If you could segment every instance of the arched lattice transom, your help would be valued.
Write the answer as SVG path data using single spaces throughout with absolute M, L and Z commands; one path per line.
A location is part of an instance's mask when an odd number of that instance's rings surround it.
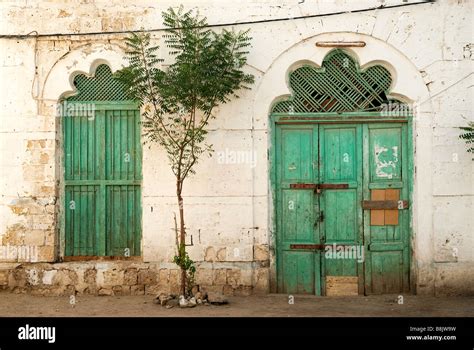
M 325 58 L 320 69 L 310 66 L 303 66 L 290 73 L 289 82 L 292 96 L 275 104 L 271 113 L 310 113 L 333 112 L 370 112 L 392 109 L 390 106 L 403 104 L 401 102 L 386 98 L 392 81 L 390 71 L 379 65 L 373 66 L 364 71 L 360 70 L 358 63 L 340 49 L 330 52 Z
M 68 101 L 119 101 L 130 100 L 126 93 L 126 90 L 123 84 L 118 79 L 114 78 L 110 68 L 106 64 L 102 64 L 97 67 L 94 77 L 89 77 L 83 74 L 77 75 L 74 79 L 74 85 L 77 90 L 76 94 L 67 98 Z

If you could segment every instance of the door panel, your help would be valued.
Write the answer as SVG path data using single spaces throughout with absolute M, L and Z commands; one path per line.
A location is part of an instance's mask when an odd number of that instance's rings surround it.
M 141 170 L 140 116 L 136 105 L 132 103 L 123 103 L 98 104 L 94 119 L 81 116 L 63 118 L 64 163 L 65 167 L 65 256 L 124 256 L 127 252 L 131 255 L 140 255 L 141 223 L 141 198 L 140 194 Z
M 285 189 L 282 192 L 282 202 L 283 242 L 312 242 L 314 238 L 314 196 L 311 190 L 302 191 Z
M 361 276 L 361 281 L 353 280 L 352 290 L 359 291 L 359 285 L 363 286 L 362 263 L 358 261 L 358 253 L 361 249 L 362 236 L 361 232 L 362 222 L 362 214 L 360 202 L 362 198 L 362 170 L 361 166 L 362 150 L 361 144 L 362 138 L 362 130 L 360 125 L 339 125 L 321 125 L 319 134 L 320 152 L 320 183 L 325 184 L 345 184 L 348 188 L 332 189 L 321 189 L 320 194 L 320 207 L 324 217 L 321 227 L 321 235 L 325 245 L 325 253 L 323 257 L 323 274 L 322 279 L 324 292 L 330 292 L 327 288 L 334 290 L 341 288 L 347 288 L 347 281 L 334 276 Z M 346 253 L 337 255 L 331 254 L 326 254 L 326 252 L 342 251 L 343 248 Z M 344 281 L 344 285 L 340 285 L 337 281 Z M 331 286 L 324 282 L 333 281 Z
M 403 258 L 401 250 L 393 251 L 371 251 L 371 266 L 372 274 L 371 272 L 372 280 L 370 293 L 374 294 L 381 294 L 399 292 L 403 292 L 403 269 L 401 268 L 403 265 Z
M 352 181 L 357 182 L 357 177 L 358 171 L 357 166 L 359 157 L 356 153 L 357 127 L 343 126 L 345 127 L 323 125 L 320 132 L 321 154 L 321 163 L 322 179 L 326 182 L 331 182 Z
M 99 223 L 97 213 L 98 186 L 89 186 L 67 186 L 65 194 L 66 210 L 66 243 L 66 255 L 97 255 L 96 248 L 97 236 Z
M 284 288 L 284 292 L 288 293 L 307 294 L 315 294 L 315 272 L 314 274 L 315 267 L 314 263 L 315 255 L 313 252 L 307 251 L 302 251 L 298 252 L 292 251 L 283 251 L 283 261 L 285 281 Z
M 351 244 L 357 242 L 359 226 L 358 219 L 358 212 L 357 208 L 358 204 L 357 199 L 357 189 L 349 189 L 347 190 L 326 190 L 322 195 L 324 198 L 324 208 L 322 205 L 321 210 L 325 210 L 324 230 L 325 234 L 325 240 L 327 244 L 337 243 L 338 244 Z
M 402 131 L 400 127 L 385 127 L 377 128 L 369 127 L 369 146 L 370 168 L 370 181 L 371 183 L 401 180 L 401 166 L 402 162 L 401 155 L 402 148 L 401 141 L 401 135 Z
M 130 255 L 140 255 L 140 228 L 141 218 L 140 201 L 141 195 L 140 186 L 125 186 L 107 186 L 106 202 L 107 204 L 106 226 L 107 248 L 107 255 L 114 256 L 122 256 L 127 248 Z
M 314 149 L 313 148 L 313 129 L 309 128 L 303 129 L 300 128 L 296 129 L 282 129 L 281 134 L 282 150 L 281 154 L 282 160 L 282 182 L 301 181 L 311 181 L 313 178 L 313 169 L 312 162 Z
M 408 210 L 399 210 L 395 209 L 385 210 L 365 210 L 364 227 L 364 232 L 367 254 L 365 288 L 366 294 L 397 293 L 409 291 L 409 221 Z M 408 188 L 407 155 L 407 124 L 371 124 L 364 127 L 365 148 L 364 152 L 367 156 L 364 177 L 368 179 L 364 184 L 364 199 L 389 200 L 409 200 Z
M 318 202 L 315 198 L 313 189 L 296 189 L 290 188 L 291 184 L 300 183 L 315 183 L 318 175 L 317 163 L 318 159 L 317 126 L 308 125 L 303 127 L 293 126 L 279 126 L 277 130 L 276 167 L 277 191 L 276 195 L 277 203 L 277 222 L 278 286 L 279 291 L 289 293 L 301 293 L 320 294 L 320 254 L 311 250 L 291 247 L 292 244 L 319 244 L 319 230 L 315 225 L 316 215 L 319 211 Z

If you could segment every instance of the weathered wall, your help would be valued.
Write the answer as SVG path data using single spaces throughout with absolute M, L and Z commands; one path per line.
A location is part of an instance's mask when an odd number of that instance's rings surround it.
M 457 294 L 474 294 L 474 165 L 458 135 L 457 127 L 473 119 L 472 64 L 474 57 L 472 38 L 472 1 L 441 0 L 436 3 L 317 18 L 239 26 L 238 30 L 250 28 L 253 39 L 247 70 L 257 76 L 253 90 L 242 92 L 241 98 L 221 107 L 209 137 L 216 151 L 215 157 L 201 161 L 194 176 L 185 185 L 185 205 L 187 225 L 195 246 L 189 248 L 191 257 L 199 263 L 198 282 L 234 292 L 255 286 L 258 291 L 269 291 L 270 277 L 274 278 L 273 219 L 269 183 L 267 152 L 269 145 L 268 111 L 274 99 L 289 92 L 285 84 L 286 72 L 292 64 L 305 59 L 319 64 L 326 51 L 313 47 L 318 35 L 339 39 L 358 38 L 369 43 L 365 48 L 352 50 L 363 65 L 377 60 L 393 71 L 396 78 L 393 90 L 408 101 L 418 103 L 414 132 L 416 174 L 414 179 L 413 252 L 412 272 L 418 293 Z M 55 104 L 60 96 L 71 89 L 71 77 L 81 71 L 89 73 L 101 62 L 108 63 L 114 71 L 124 64 L 120 34 L 16 39 L 0 39 L 1 104 L 0 183 L 0 234 L 3 245 L 33 247 L 24 257 L 42 262 L 54 262 L 60 251 L 60 189 L 61 172 L 59 119 L 55 117 Z M 118 1 L 89 1 L 2 2 L 1 34 L 25 34 L 35 30 L 41 33 L 78 33 L 162 27 L 160 13 L 173 2 L 137 1 L 128 6 Z M 166 156 L 157 147 L 144 148 L 143 171 L 143 257 L 155 271 L 173 271 L 174 240 L 172 212 L 176 211 L 174 180 L 166 164 Z M 200 13 L 208 17 L 208 23 L 226 23 L 344 11 L 381 5 L 379 1 L 307 1 L 298 6 L 296 1 L 211 2 L 207 1 L 182 1 L 187 7 L 198 6 Z M 41 283 L 33 286 L 26 280 L 26 285 L 38 291 L 54 269 L 86 270 L 93 267 L 75 264 L 38 265 Z M 9 273 L 0 271 L 0 284 L 26 288 L 15 276 L 21 276 L 34 266 L 26 264 Z M 255 158 L 240 164 L 222 164 L 217 154 L 232 151 L 245 153 Z M 25 259 L 2 254 L 0 261 L 20 262 Z M 114 287 L 101 281 L 95 281 L 96 289 Z M 125 275 L 131 267 L 114 263 Z M 403 3 L 392 0 L 383 2 L 389 5 Z M 62 281 L 60 289 L 69 284 Z

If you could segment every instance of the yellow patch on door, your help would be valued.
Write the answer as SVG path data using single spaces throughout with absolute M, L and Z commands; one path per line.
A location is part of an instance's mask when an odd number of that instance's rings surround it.
M 371 220 L 370 223 L 373 226 L 398 225 L 399 221 L 399 214 L 398 209 L 382 210 L 384 209 L 372 209 L 370 213 Z M 400 189 L 375 189 L 371 191 L 371 200 L 375 201 L 394 200 L 400 200 Z
M 326 276 L 326 296 L 351 296 L 358 295 L 358 276 Z

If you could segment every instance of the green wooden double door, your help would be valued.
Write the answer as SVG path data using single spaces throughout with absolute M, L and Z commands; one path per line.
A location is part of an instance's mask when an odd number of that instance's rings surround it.
M 137 104 L 116 102 L 109 104 L 101 102 L 95 104 L 96 108 L 94 118 L 88 118 L 84 116 L 63 117 L 64 173 L 64 215 L 65 219 L 64 230 L 64 256 L 140 256 L 141 232 L 141 169 L 140 116 Z
M 409 212 L 401 201 L 409 199 L 409 179 L 407 157 L 407 123 L 391 123 L 329 124 L 276 124 L 275 145 L 275 170 L 277 249 L 277 280 L 279 292 L 324 295 L 397 293 L 409 291 Z M 366 209 L 363 205 L 372 205 L 372 209 Z

